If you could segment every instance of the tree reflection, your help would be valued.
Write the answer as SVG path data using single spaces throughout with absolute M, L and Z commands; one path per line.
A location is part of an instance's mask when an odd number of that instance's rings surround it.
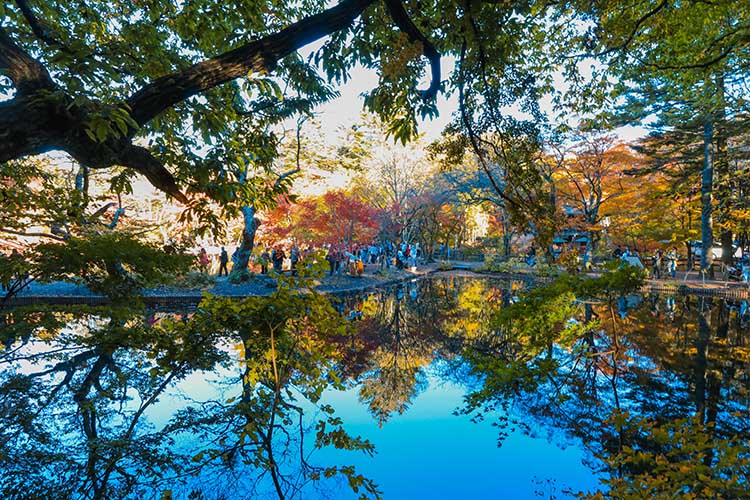
M 618 289 L 581 282 L 561 287 L 559 283 L 533 291 L 519 303 L 498 312 L 490 322 L 484 351 L 470 350 L 465 357 L 484 381 L 481 388 L 467 396 L 464 411 L 477 416 L 486 415 L 501 406 L 512 418 L 500 416 L 501 436 L 514 424 L 532 434 L 542 430 L 559 433 L 557 440 L 578 439 L 590 450 L 591 466 L 602 468 L 609 493 L 591 494 L 589 498 L 641 498 L 710 497 L 735 498 L 740 484 L 734 471 L 747 470 L 747 390 L 748 358 L 741 339 L 748 333 L 731 327 L 742 325 L 730 317 L 744 307 L 720 300 L 685 298 L 647 297 L 644 306 L 638 306 L 639 297 L 614 292 Z M 550 342 L 552 347 L 544 350 L 544 342 Z
M 394 413 L 402 414 L 409 406 L 411 402 L 426 386 L 425 368 L 434 360 L 435 354 L 444 344 L 443 326 L 453 310 L 450 292 L 443 284 L 430 280 L 404 284 L 392 289 L 375 292 L 365 298 L 349 297 L 345 299 L 346 308 L 362 309 L 363 315 L 357 326 L 355 345 L 360 349 L 349 349 L 359 353 L 349 374 L 357 377 L 360 397 L 381 426 Z M 351 305 L 358 300 L 365 300 L 361 306 Z
M 169 430 L 154 430 L 144 416 L 171 385 L 196 370 L 210 368 L 226 357 L 214 347 L 217 339 L 210 333 L 188 328 L 166 330 L 150 328 L 145 325 L 138 309 L 80 307 L 76 308 L 13 311 L 13 332 L 25 332 L 20 341 L 6 346 L 0 358 L 3 368 L 0 388 L 3 459 L 1 465 L 7 480 L 2 483 L 3 497 L 70 498 L 117 498 L 138 494 L 149 485 L 160 484 L 165 478 L 165 468 L 179 472 L 184 462 L 163 444 L 171 439 Z
M 206 297 L 193 313 L 161 315 L 160 319 L 138 307 L 16 309 L 5 315 L 4 348 L 1 356 L 0 407 L 2 452 L 0 459 L 2 498 L 248 498 L 270 489 L 280 498 L 299 498 L 307 484 L 342 475 L 354 491 L 367 498 L 379 496 L 376 486 L 349 466 L 315 466 L 308 461 L 314 449 L 326 446 L 372 453 L 372 444 L 348 434 L 330 406 L 317 404 L 325 387 L 344 387 L 338 368 L 341 358 L 333 338 L 345 335 L 347 325 L 324 296 L 298 293 L 289 283 L 280 280 L 277 291 L 269 297 L 236 300 Z M 198 399 L 191 387 L 207 376 L 218 378 L 226 396 Z M 177 408 L 160 400 L 172 400 L 184 390 L 192 396 Z M 310 426 L 314 427 L 312 443 L 304 443 Z
M 471 388 L 460 411 L 475 418 L 493 418 L 499 425 L 501 439 L 515 427 L 533 435 L 542 432 L 560 443 L 579 442 L 589 450 L 588 461 L 602 476 L 609 492 L 579 493 L 584 498 L 740 497 L 748 469 L 747 439 L 750 421 L 748 323 L 748 304 L 717 299 L 634 295 L 639 277 L 616 272 L 597 281 L 578 277 L 523 291 L 518 283 L 450 278 L 415 281 L 384 290 L 348 295 L 332 302 L 328 296 L 298 291 L 300 283 L 281 279 L 270 297 L 241 299 L 207 297 L 193 310 L 157 312 L 135 305 L 18 308 L 0 312 L 3 349 L 0 353 L 0 469 L 2 498 L 249 498 L 269 493 L 278 498 L 306 498 L 312 488 L 335 488 L 329 478 L 340 477 L 360 496 L 379 498 L 378 486 L 349 466 L 316 463 L 314 451 L 325 446 L 373 454 L 373 444 L 347 433 L 345 423 L 324 400 L 325 390 L 357 387 L 360 399 L 380 426 L 407 410 L 435 375 Z

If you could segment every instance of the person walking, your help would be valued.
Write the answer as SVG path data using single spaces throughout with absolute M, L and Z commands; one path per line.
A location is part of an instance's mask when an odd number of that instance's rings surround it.
M 652 259 L 652 277 L 656 279 L 661 279 L 662 262 L 663 258 L 661 250 L 657 250 Z
M 260 256 L 261 274 L 267 274 L 269 267 L 269 263 L 271 259 L 267 247 L 264 246 Z
M 201 272 L 205 274 L 208 272 L 209 264 L 209 258 L 205 248 L 201 248 L 200 253 L 199 251 L 198 261 Z
M 228 270 L 227 266 L 229 258 L 224 246 L 222 246 L 219 260 L 220 262 L 219 272 L 219 276 L 222 276 L 222 273 L 228 276 Z
M 291 272 L 292 276 L 297 276 L 297 265 L 300 259 L 300 251 L 298 246 L 294 245 L 290 252 L 291 268 Z
M 667 271 L 672 278 L 675 278 L 676 274 L 677 260 L 678 256 L 677 249 L 674 245 L 666 254 L 667 264 Z
M 283 262 L 286 257 L 285 253 L 280 245 L 274 248 L 272 255 L 273 266 L 274 270 L 278 273 L 283 273 Z

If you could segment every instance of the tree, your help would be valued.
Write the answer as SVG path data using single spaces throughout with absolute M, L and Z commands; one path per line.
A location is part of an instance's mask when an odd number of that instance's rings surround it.
M 730 204 L 725 183 L 717 184 L 718 179 L 727 179 L 729 161 L 727 157 L 727 120 L 746 109 L 747 86 L 746 81 L 749 43 L 746 21 L 750 13 L 746 4 L 731 1 L 675 3 L 664 1 L 639 3 L 638 8 L 622 9 L 617 1 L 602 2 L 593 18 L 594 26 L 574 36 L 574 43 L 584 47 L 586 53 L 600 58 L 607 66 L 598 72 L 593 85 L 600 87 L 582 94 L 590 101 L 582 106 L 590 112 L 594 106 L 608 101 L 621 106 L 616 120 L 642 120 L 656 115 L 662 118 L 659 126 L 679 129 L 685 122 L 701 129 L 702 155 L 701 183 L 702 271 L 710 271 L 713 242 L 713 221 L 715 216 L 726 225 Z M 731 248 L 733 236 L 724 228 L 721 238 L 724 245 Z M 730 263 L 732 251 L 724 252 L 724 263 Z M 718 198 L 718 212 L 714 215 L 714 197 Z
M 504 249 L 509 253 L 512 230 L 533 233 L 538 244 L 548 252 L 555 233 L 560 225 L 557 203 L 556 187 L 553 176 L 555 162 L 543 149 L 542 136 L 535 134 L 531 136 L 522 124 L 517 123 L 509 129 L 497 128 L 501 132 L 476 135 L 472 140 L 472 133 L 451 125 L 449 133 L 431 146 L 432 154 L 438 158 L 441 166 L 447 170 L 446 178 L 456 192 L 465 202 L 473 204 L 489 203 L 500 211 L 500 219 L 503 225 Z
M 299 243 L 305 243 L 318 245 L 326 243 L 333 244 L 369 244 L 378 232 L 379 210 L 368 204 L 355 195 L 341 190 L 335 190 L 316 197 L 305 198 L 292 203 L 286 202 L 280 204 L 278 208 L 268 214 L 270 227 L 264 234 L 264 238 L 275 240 L 290 238 Z
M 187 198 L 179 186 L 202 180 L 198 174 L 207 165 L 192 153 L 182 158 L 180 152 L 196 152 L 196 134 L 210 147 L 245 121 L 282 102 L 279 84 L 254 76 L 271 73 L 307 102 L 320 102 L 331 95 L 310 62 L 305 61 L 294 51 L 322 37 L 334 35 L 314 58 L 333 79 L 344 80 L 356 57 L 341 59 L 341 45 L 351 38 L 359 42 L 355 51 L 361 55 L 369 43 L 379 46 L 387 42 L 391 22 L 400 28 L 407 38 L 422 47 L 432 66 L 432 85 L 421 94 L 429 110 L 440 84 L 439 54 L 411 20 L 400 1 L 346 0 L 325 10 L 321 1 L 311 8 L 318 12 L 305 16 L 312 6 L 260 6 L 252 1 L 236 5 L 230 15 L 221 2 L 206 0 L 197 3 L 117 2 L 90 8 L 71 1 L 54 6 L 20 0 L 2 7 L 3 26 L 0 35 L 0 66 L 4 77 L 0 89 L 11 97 L 0 103 L 0 162 L 62 149 L 87 168 L 96 169 L 123 166 L 145 175 L 153 185 L 185 203 Z M 368 10 L 361 23 L 374 31 L 362 33 L 353 22 Z M 402 96 L 412 95 L 412 108 L 417 94 L 414 88 L 404 88 Z M 402 72 L 391 76 L 413 80 Z M 419 73 L 414 67 L 408 75 Z M 163 165 L 168 164 L 176 176 Z
M 559 158 L 554 173 L 558 183 L 557 197 L 560 202 L 569 204 L 581 213 L 582 227 L 588 234 L 587 245 L 595 251 L 602 228 L 601 220 L 610 215 L 607 211 L 607 205 L 617 202 L 617 198 L 628 194 L 634 187 L 624 185 L 623 179 L 626 169 L 635 167 L 636 159 L 624 144 L 616 144 L 613 136 L 593 134 L 575 136 L 577 140 L 569 147 L 562 146 L 557 152 Z

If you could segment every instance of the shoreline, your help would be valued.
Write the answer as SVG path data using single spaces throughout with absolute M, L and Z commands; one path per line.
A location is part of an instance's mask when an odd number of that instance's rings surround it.
M 422 264 L 416 271 L 390 269 L 385 275 L 376 271 L 355 277 L 346 275 L 324 276 L 315 287 L 316 291 L 326 294 L 339 294 L 357 292 L 389 286 L 428 276 L 443 277 L 451 276 L 521 280 L 550 281 L 552 277 L 538 275 L 532 272 L 495 272 L 478 269 L 481 263 L 458 263 L 450 269 L 439 269 L 437 263 Z M 266 275 L 255 275 L 245 283 L 230 284 L 226 278 L 218 278 L 214 286 L 203 288 L 184 288 L 172 286 L 163 286 L 142 290 L 139 295 L 146 305 L 184 304 L 198 304 L 205 292 L 218 296 L 239 298 L 270 295 L 276 288 L 274 279 Z M 106 305 L 112 301 L 109 297 L 93 293 L 84 286 L 66 282 L 56 282 L 47 284 L 32 283 L 29 288 L 6 302 L 5 308 L 42 304 L 57 305 Z M 688 279 L 687 275 L 682 279 L 647 279 L 641 289 L 641 293 L 655 293 L 704 296 L 738 299 L 750 299 L 750 284 L 710 280 Z
M 229 283 L 226 278 L 217 278 L 217 282 L 212 286 L 203 288 L 188 288 L 172 286 L 162 286 L 141 290 L 137 295 L 147 305 L 182 304 L 198 304 L 205 293 L 218 296 L 239 298 L 268 296 L 276 290 L 276 284 L 273 278 L 267 275 L 253 275 L 251 279 L 245 282 L 236 284 Z M 26 289 L 5 303 L 3 307 L 8 308 L 40 304 L 53 305 L 105 305 L 113 302 L 110 297 L 94 293 L 84 286 L 68 282 L 56 282 L 47 284 L 33 283 Z M 389 286 L 433 274 L 438 271 L 436 264 L 425 264 L 415 271 L 401 270 L 392 270 L 385 274 L 367 273 L 357 277 L 345 275 L 326 276 L 318 280 L 314 290 L 324 294 L 350 293 Z

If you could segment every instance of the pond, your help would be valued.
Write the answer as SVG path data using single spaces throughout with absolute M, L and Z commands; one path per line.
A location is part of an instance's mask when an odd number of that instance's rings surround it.
M 29 307 L 0 312 L 0 444 L 0 473 L 3 498 L 168 498 L 178 499 L 313 498 L 561 498 L 611 491 L 650 494 L 672 488 L 673 497 L 698 491 L 698 497 L 741 498 L 748 470 L 747 443 L 750 419 L 748 331 L 750 316 L 747 303 L 687 296 L 627 295 L 580 302 L 568 294 L 548 295 L 534 307 L 520 300 L 527 283 L 473 278 L 445 277 L 416 280 L 388 288 L 336 297 L 304 294 L 283 286 L 272 297 L 237 300 L 213 297 L 191 310 L 151 310 L 133 302 L 103 307 Z

